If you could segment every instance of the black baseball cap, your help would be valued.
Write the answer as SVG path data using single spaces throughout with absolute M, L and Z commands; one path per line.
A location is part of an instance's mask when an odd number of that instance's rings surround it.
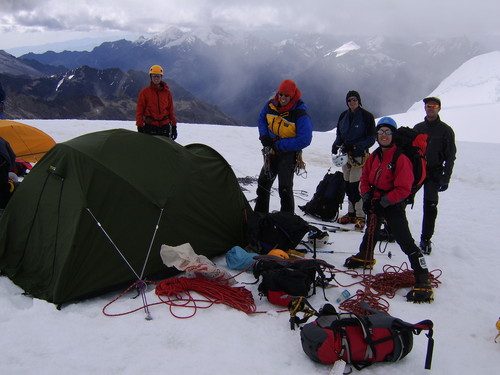
M 439 106 L 440 108 L 441 106 L 441 100 L 439 98 L 435 97 L 427 97 L 423 99 L 424 104 L 426 104 L 430 101 L 432 101 L 436 102 Z

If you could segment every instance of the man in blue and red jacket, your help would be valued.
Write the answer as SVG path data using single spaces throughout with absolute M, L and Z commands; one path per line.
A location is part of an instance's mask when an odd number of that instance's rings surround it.
M 413 167 L 411 161 L 402 153 L 393 161 L 397 146 L 393 143 L 397 133 L 397 124 L 391 117 L 383 117 L 377 124 L 377 141 L 380 147 L 371 154 L 364 166 L 360 181 L 360 192 L 363 202 L 363 209 L 368 217 L 368 225 L 357 254 L 346 259 L 344 266 L 351 268 L 372 268 L 375 263 L 374 250 L 377 234 L 384 218 L 393 233 L 396 241 L 403 251 L 408 257 L 415 276 L 415 286 L 407 295 L 408 301 L 419 302 L 431 302 L 433 298 L 433 292 L 425 259 L 411 234 L 405 212 L 406 205 L 405 200 L 410 194 L 413 181 Z
M 269 213 L 270 193 L 274 181 L 278 176 L 278 189 L 281 202 L 281 211 L 294 214 L 295 206 L 293 191 L 293 178 L 296 165 L 302 149 L 310 145 L 312 138 L 312 122 L 307 112 L 307 108 L 301 98 L 301 92 L 294 81 L 286 79 L 281 83 L 275 96 L 266 103 L 260 114 L 258 119 L 259 139 L 264 147 L 263 151 L 266 161 L 259 176 L 255 212 Z

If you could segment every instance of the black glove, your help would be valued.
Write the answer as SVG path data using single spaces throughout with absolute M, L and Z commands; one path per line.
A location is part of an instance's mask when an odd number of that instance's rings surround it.
M 267 134 L 264 135 L 259 138 L 259 139 L 264 147 L 273 147 L 274 142 L 271 137 Z
M 438 190 L 439 192 L 443 192 L 447 190 L 448 188 L 448 184 L 444 184 L 440 185 Z
M 384 210 L 381 204 L 379 199 L 372 201 L 372 212 L 376 214 L 378 216 L 383 216 L 383 212 Z
M 176 139 L 178 135 L 177 130 L 177 126 L 175 125 L 171 125 L 170 136 L 171 139 L 174 140 Z
M 333 144 L 331 149 L 331 153 L 335 155 L 338 153 L 339 148 L 340 147 L 336 145 L 334 144 Z
M 137 129 L 139 133 L 144 133 L 145 131 L 144 127 L 142 126 L 137 126 Z
M 363 205 L 362 206 L 363 212 L 367 215 L 369 215 L 373 210 L 372 200 L 371 199 L 367 199 L 363 201 Z
M 344 153 L 348 153 L 354 150 L 354 145 L 350 144 L 344 144 L 342 147 L 342 149 Z

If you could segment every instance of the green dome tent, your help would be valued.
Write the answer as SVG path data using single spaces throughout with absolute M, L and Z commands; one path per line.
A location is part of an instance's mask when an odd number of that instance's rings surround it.
M 207 145 L 193 144 L 184 147 L 164 137 L 157 137 L 120 129 L 87 134 L 54 146 L 26 177 L 11 199 L 0 221 L 0 270 L 32 296 L 58 304 L 95 295 L 112 288 L 169 270 L 162 262 L 160 255 L 161 244 L 175 246 L 189 242 L 196 253 L 210 257 L 226 252 L 235 245 L 246 246 L 246 218 L 251 209 L 231 168 L 221 155 Z

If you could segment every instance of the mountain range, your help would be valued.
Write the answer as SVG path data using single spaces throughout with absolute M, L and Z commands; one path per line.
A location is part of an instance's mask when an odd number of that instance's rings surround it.
M 256 125 L 257 116 L 266 100 L 274 94 L 280 82 L 287 78 L 296 80 L 313 121 L 315 130 L 324 131 L 335 127 L 339 114 L 346 108 L 345 99 L 346 92 L 353 89 L 360 92 L 364 107 L 377 117 L 386 114 L 403 112 L 430 92 L 444 79 L 467 60 L 486 51 L 484 47 L 465 38 L 420 41 L 378 37 L 330 36 L 316 34 L 262 35 L 233 32 L 214 26 L 208 29 L 184 30 L 172 27 L 150 38 L 140 38 L 134 41 L 122 40 L 103 43 L 90 51 L 45 52 L 41 54 L 29 53 L 15 59 L 27 69 L 24 73 L 39 81 L 48 79 L 47 74 L 55 74 L 53 80 L 60 81 L 62 76 L 79 76 L 83 91 L 100 99 L 106 106 L 115 109 L 107 111 L 87 111 L 85 116 L 117 116 L 117 108 L 127 107 L 116 119 L 130 119 L 139 89 L 147 83 L 147 77 L 138 80 L 140 71 L 145 75 L 150 65 L 159 64 L 163 66 L 170 86 L 180 89 L 205 103 L 208 118 L 215 113 L 217 118 L 203 123 L 222 122 L 221 116 L 235 124 Z M 109 77 L 107 83 L 113 86 L 114 94 L 105 97 L 96 88 L 103 88 L 102 83 L 83 84 L 101 75 Z M 198 122 L 189 118 L 178 116 L 182 122 Z M 184 106 L 177 104 L 179 99 L 174 91 L 174 99 L 179 110 Z M 0 57 L 0 72 L 6 73 Z M 189 106 L 188 112 L 200 106 L 199 104 Z M 120 77 L 121 81 L 113 82 L 111 77 Z M 38 78 L 30 69 L 41 72 Z M 136 78 L 135 85 L 127 81 Z M 2 83 L 6 80 L 0 77 Z

